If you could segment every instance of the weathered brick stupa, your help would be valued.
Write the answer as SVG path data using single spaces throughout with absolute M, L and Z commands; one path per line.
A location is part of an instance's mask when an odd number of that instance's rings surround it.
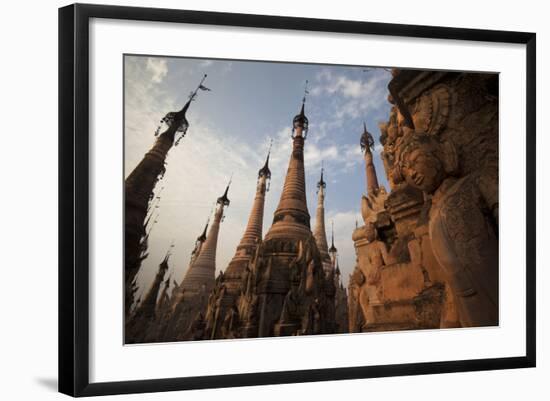
M 186 114 L 192 101 L 196 98 L 199 90 L 208 90 L 203 84 L 206 76 L 205 74 L 198 86 L 191 94 L 188 101 L 180 111 L 168 113 L 160 122 L 167 128 L 160 134 L 161 126 L 154 135 L 158 137 L 153 146 L 125 180 L 125 314 L 128 319 L 130 309 L 134 302 L 134 282 L 142 261 L 146 256 L 146 221 L 155 186 L 165 173 L 165 161 L 169 150 L 181 140 L 186 134 L 189 124 L 186 118 Z
M 220 228 L 224 215 L 225 208 L 230 204 L 228 193 L 231 181 L 227 186 L 222 196 L 217 199 L 213 220 L 206 236 L 207 224 L 203 232 L 197 239 L 188 269 L 181 283 L 175 287 L 169 301 L 170 307 L 163 319 L 162 328 L 157 341 L 176 341 L 196 339 L 202 339 L 203 335 L 191 328 L 192 324 L 203 321 L 210 294 L 214 287 L 218 284 L 215 276 L 217 247 Z
M 270 148 L 263 167 L 258 172 L 255 195 L 245 231 L 233 257 L 226 269 L 220 276 L 216 286 L 212 292 L 205 315 L 206 326 L 205 335 L 207 339 L 226 338 L 237 337 L 239 328 L 238 313 L 238 300 L 244 289 L 243 277 L 249 274 L 251 268 L 250 263 L 256 252 L 258 246 L 262 239 L 264 210 L 266 193 L 269 188 L 269 182 L 271 178 L 271 173 L 269 166 Z
M 304 97 L 300 113 L 294 117 L 292 133 L 293 147 L 283 188 L 278 206 L 274 214 L 273 222 L 263 242 L 259 244 L 251 265 L 251 270 L 242 278 L 246 283 L 245 289 L 239 300 L 239 319 L 241 328 L 239 333 L 241 337 L 257 337 L 314 334 L 332 332 L 334 323 L 327 318 L 329 308 L 334 306 L 334 298 L 329 300 L 325 292 L 326 281 L 321 256 L 310 228 L 310 216 L 307 208 L 304 163 L 304 144 L 308 130 L 308 120 L 304 113 L 305 101 Z
M 215 211 L 213 220 L 205 240 L 192 264 L 188 270 L 181 284 L 182 289 L 188 294 L 196 294 L 204 290 L 208 293 L 213 289 L 215 281 L 216 259 L 217 245 L 221 222 L 224 215 L 224 210 L 230 203 L 228 196 L 230 184 L 229 182 L 222 196 L 217 199 L 217 206 Z

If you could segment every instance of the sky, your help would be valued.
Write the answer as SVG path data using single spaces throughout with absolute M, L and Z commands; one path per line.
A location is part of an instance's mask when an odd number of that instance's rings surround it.
M 360 212 L 361 196 L 366 190 L 364 163 L 359 143 L 364 121 L 375 140 L 374 160 L 380 184 L 389 189 L 380 157 L 379 122 L 388 120 L 390 105 L 387 100 L 387 85 L 391 77 L 387 69 L 352 66 L 139 56 L 126 55 L 124 64 L 125 138 L 125 178 L 129 175 L 155 141 L 154 133 L 162 117 L 168 112 L 180 110 L 204 74 L 208 74 L 204 85 L 212 91 L 200 91 L 187 113 L 189 128 L 185 137 L 168 153 L 166 173 L 154 191 L 160 198 L 155 213 L 157 217 L 149 238 L 149 256 L 142 264 L 138 279 L 141 292 L 147 290 L 166 252 L 171 249 L 169 275 L 179 282 L 184 277 L 195 242 L 212 212 L 215 201 L 223 192 L 232 175 L 232 181 L 229 193 L 230 205 L 226 210 L 219 234 L 216 265 L 217 272 L 225 269 L 233 256 L 245 228 L 254 197 L 258 171 L 264 163 L 271 139 L 273 141 L 270 160 L 272 179 L 266 198 L 263 230 L 264 236 L 272 223 L 273 214 L 278 204 L 291 152 L 292 119 L 300 110 L 306 79 L 309 85 L 305 113 L 309 120 L 309 131 L 305 145 L 306 194 L 312 229 L 315 225 L 316 187 L 323 165 L 327 184 L 325 202 L 327 237 L 330 246 L 332 220 L 334 224 L 334 241 L 339 253 L 339 262 L 345 286 L 355 265 L 355 253 L 351 236 L 357 220 L 362 225 Z

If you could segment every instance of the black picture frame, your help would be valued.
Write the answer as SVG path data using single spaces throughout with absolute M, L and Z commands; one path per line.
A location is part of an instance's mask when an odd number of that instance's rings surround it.
M 536 363 L 536 287 L 536 215 L 535 147 L 536 143 L 536 33 L 470 29 L 287 17 L 164 9 L 76 4 L 59 8 L 59 391 L 72 396 L 87 396 L 243 386 L 410 375 L 534 367 Z M 515 357 L 388 365 L 254 373 L 94 383 L 90 383 L 89 376 L 89 174 L 89 23 L 91 18 L 150 21 L 212 25 L 361 34 L 522 44 L 526 46 L 526 150 L 527 154 L 526 233 L 526 355 Z

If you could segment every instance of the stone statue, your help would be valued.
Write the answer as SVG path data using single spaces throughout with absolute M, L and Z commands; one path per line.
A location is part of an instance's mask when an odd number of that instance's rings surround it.
M 365 283 L 365 278 L 363 274 L 359 269 L 357 265 L 349 278 L 349 296 L 348 300 L 349 332 L 354 333 L 362 331 L 364 323 L 364 317 L 359 302 L 361 287 Z
M 359 265 L 360 270 L 364 277 L 364 283 L 360 286 L 359 301 L 360 305 L 367 323 L 372 323 L 374 318 L 372 308 L 373 305 L 381 304 L 380 296 L 381 288 L 380 284 L 381 272 L 380 270 L 382 266 L 387 265 L 391 263 L 385 243 L 377 239 L 375 226 L 371 222 L 364 227 L 365 235 L 368 242 L 366 247 L 367 263 Z
M 453 144 L 449 142 L 442 142 L 434 136 L 422 133 L 411 133 L 405 137 L 397 153 L 398 171 L 409 184 L 422 190 L 431 201 L 429 216 L 429 233 L 434 255 L 446 274 L 457 304 L 460 322 L 464 327 L 498 325 L 498 165 L 489 161 L 486 166 L 460 178 L 456 177 L 459 165 L 457 153 Z

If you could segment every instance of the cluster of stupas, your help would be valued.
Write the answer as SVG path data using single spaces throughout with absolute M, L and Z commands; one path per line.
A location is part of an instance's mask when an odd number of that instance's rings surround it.
M 136 276 L 142 261 L 147 255 L 148 224 L 155 185 L 164 172 L 166 154 L 185 135 L 188 125 L 185 115 L 203 83 L 204 78 L 181 111 L 169 114 L 162 120 L 169 126 L 158 137 L 154 145 L 126 180 L 126 296 L 125 343 L 319 334 L 342 333 L 348 332 L 347 293 L 342 283 L 333 233 L 330 250 L 327 243 L 324 205 L 326 185 L 323 168 L 317 187 L 318 200 L 315 227 L 312 233 L 306 197 L 304 158 L 304 149 L 309 123 L 305 113 L 305 95 L 299 113 L 293 118 L 292 135 L 293 146 L 279 203 L 274 214 L 272 225 L 264 238 L 263 227 L 265 198 L 271 176 L 269 165 L 270 151 L 258 173 L 255 194 L 247 225 L 234 255 L 227 267 L 215 277 L 218 236 L 225 209 L 229 204 L 229 184 L 217 201 L 213 219 L 197 239 L 188 268 L 182 281 L 176 282 L 169 294 L 170 277 L 165 279 L 170 256 L 169 251 L 160 265 L 154 280 L 143 299 L 135 300 L 136 288 Z
M 356 250 L 356 266 L 350 277 L 347 291 L 343 287 L 334 238 L 328 248 L 325 223 L 325 182 L 323 169 L 317 187 L 317 204 L 315 227 L 311 230 L 306 198 L 304 159 L 304 148 L 309 125 L 305 112 L 305 95 L 300 112 L 293 118 L 292 137 L 293 145 L 281 195 L 271 226 L 264 237 L 262 232 L 265 198 L 270 178 L 269 155 L 258 173 L 254 200 L 243 236 L 229 265 L 215 277 L 218 236 L 225 209 L 229 204 L 229 184 L 217 202 L 213 220 L 197 239 L 185 277 L 169 291 L 171 278 L 165 278 L 171 253 L 164 258 L 150 287 L 141 300 L 135 300 L 136 276 L 147 253 L 153 191 L 164 171 L 167 152 L 185 135 L 188 125 L 185 115 L 202 82 L 182 110 L 167 114 L 163 120 L 169 127 L 158 136 L 154 145 L 126 180 L 125 259 L 125 343 L 302 335 L 498 325 L 498 74 L 488 74 L 392 69 L 388 100 L 392 105 L 388 122 L 380 124 L 381 155 L 390 191 L 379 184 L 373 159 L 374 139 L 365 126 L 360 141 L 366 172 L 366 193 L 362 196 L 360 209 L 364 223 L 349 234 Z

